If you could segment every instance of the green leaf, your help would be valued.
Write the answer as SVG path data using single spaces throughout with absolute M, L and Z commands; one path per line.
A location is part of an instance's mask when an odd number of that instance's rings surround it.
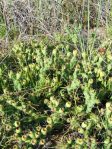
M 91 111 L 94 106 L 94 105 L 99 103 L 98 99 L 96 97 L 96 93 L 92 90 L 86 88 L 84 91 L 85 103 L 87 107 L 86 111 L 87 113 L 91 112 Z
M 16 90 L 20 91 L 21 89 L 21 85 L 19 81 L 18 80 L 14 80 L 14 86 L 15 90 Z

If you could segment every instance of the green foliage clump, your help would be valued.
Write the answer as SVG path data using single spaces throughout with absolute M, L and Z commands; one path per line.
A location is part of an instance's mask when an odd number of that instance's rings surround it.
M 0 24 L 0 38 L 1 38 L 5 37 L 6 31 L 6 29 L 5 24 Z
M 59 148 L 89 148 L 93 149 L 98 148 L 106 148 L 110 149 L 112 145 L 112 138 L 111 134 L 112 128 L 112 61 L 112 54 L 110 48 L 103 52 L 94 49 L 91 56 L 85 51 L 81 52 L 76 49 L 71 48 L 69 45 L 61 42 L 53 45 L 47 41 L 44 40 L 39 43 L 32 41 L 29 43 L 23 43 L 17 44 L 13 47 L 11 55 L 5 59 L 4 63 L 0 67 L 0 127 L 0 146 L 3 148 L 34 148 L 43 146 L 46 147 L 50 141 L 50 147 Z

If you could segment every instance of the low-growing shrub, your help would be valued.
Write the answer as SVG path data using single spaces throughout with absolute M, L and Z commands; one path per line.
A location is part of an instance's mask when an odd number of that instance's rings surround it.
M 14 46 L 9 57 L 5 58 L 4 63 L 1 64 L 0 69 L 0 141 L 1 148 L 24 148 L 28 149 L 32 148 L 43 147 L 66 148 L 89 148 L 94 149 L 100 148 L 111 149 L 112 145 L 112 137 L 111 133 L 112 129 L 112 56 L 111 47 L 105 44 L 104 50 L 99 49 L 95 49 L 92 51 L 92 55 L 86 51 L 81 52 L 76 49 L 71 48 L 67 43 L 58 43 L 54 45 L 49 44 L 50 41 L 44 42 L 44 40 L 39 43 L 32 41 L 29 43 L 19 43 Z

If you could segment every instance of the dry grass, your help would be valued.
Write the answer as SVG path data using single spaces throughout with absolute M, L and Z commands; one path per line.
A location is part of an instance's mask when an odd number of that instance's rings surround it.
M 86 38 L 95 32 L 96 36 L 104 40 L 107 36 L 106 29 L 111 18 L 110 15 L 111 1 L 104 0 L 103 2 L 102 2 L 98 0 L 90 0 L 92 1 L 84 0 L 68 0 L 70 1 L 64 0 L 53 1 L 51 0 L 30 0 L 32 1 L 26 0 L 1 0 L 0 3 L 0 27 L 4 26 L 4 30 L 0 31 L 1 33 L 0 38 L 2 38 L 0 41 L 0 51 L 7 51 L 4 49 L 8 49 L 9 43 L 13 44 L 12 43 L 18 40 L 25 40 L 36 39 L 40 38 L 41 35 L 47 36 L 51 38 L 53 38 L 56 33 L 64 34 L 65 33 L 67 28 L 74 29 L 77 25 L 77 27 L 81 26 L 81 36 L 85 38 Z

